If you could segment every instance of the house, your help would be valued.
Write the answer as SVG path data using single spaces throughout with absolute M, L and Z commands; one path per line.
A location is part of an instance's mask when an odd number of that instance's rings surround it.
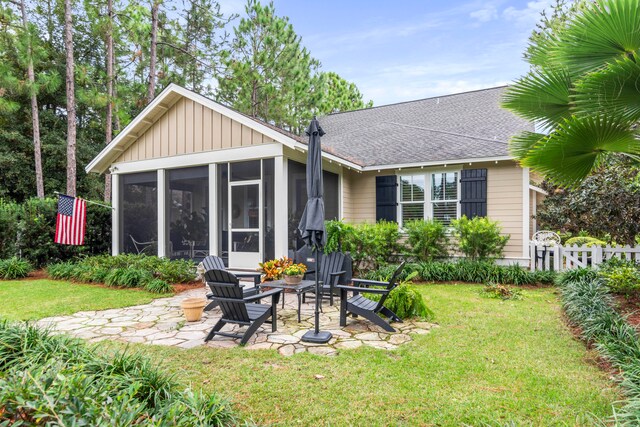
M 300 246 L 295 230 L 306 201 L 305 163 L 307 146 L 306 139 L 247 116 L 173 83 L 155 98 L 85 169 L 92 173 L 112 172 L 113 180 L 113 254 L 142 251 L 172 258 L 200 258 L 209 254 L 221 255 L 232 268 L 255 268 L 260 261 L 286 255 Z M 529 263 L 528 239 L 536 227 L 531 218 L 541 190 L 531 185 L 529 170 L 518 166 L 506 150 L 509 137 L 523 130 L 533 130 L 533 125 L 500 108 L 499 101 L 504 87 L 482 90 L 334 114 L 319 119 L 326 134 L 323 138 L 324 181 L 326 216 L 356 223 L 384 219 L 402 222 L 414 218 L 436 218 L 446 223 L 462 215 L 486 215 L 499 222 L 511 238 L 506 248 L 504 262 Z

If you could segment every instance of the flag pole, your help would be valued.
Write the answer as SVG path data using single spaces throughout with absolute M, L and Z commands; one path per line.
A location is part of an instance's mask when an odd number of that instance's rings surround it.
M 107 208 L 114 210 L 116 208 L 111 206 L 96 202 L 84 199 L 80 197 L 76 197 L 79 199 L 83 200 L 87 203 L 93 204 Z M 59 195 L 66 195 L 57 191 L 54 191 L 54 194 Z

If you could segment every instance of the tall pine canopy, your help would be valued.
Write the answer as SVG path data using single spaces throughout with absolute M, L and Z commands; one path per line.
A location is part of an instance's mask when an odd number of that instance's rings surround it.
M 85 174 L 83 167 L 165 87 L 172 82 L 217 99 L 247 114 L 296 132 L 302 132 L 312 115 L 366 107 L 358 88 L 334 73 L 321 71 L 320 64 L 303 45 L 287 18 L 277 16 L 274 5 L 248 0 L 245 17 L 223 14 L 217 0 L 152 0 L 141 2 L 126 0 L 68 2 L 67 17 L 71 18 L 73 85 L 75 113 L 75 168 L 68 158 L 68 108 L 66 76 L 68 52 L 65 45 L 65 1 L 13 0 L 0 3 L 0 183 L 0 198 L 21 201 L 31 197 L 49 195 L 67 189 L 67 166 L 75 185 L 75 193 L 86 198 L 101 198 L 108 194 L 108 178 Z

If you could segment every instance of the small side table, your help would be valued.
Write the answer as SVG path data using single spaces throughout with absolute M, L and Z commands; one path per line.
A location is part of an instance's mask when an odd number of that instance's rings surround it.
M 284 280 L 278 280 L 274 281 L 270 281 L 261 283 L 258 286 L 262 288 L 267 287 L 286 290 L 291 290 L 295 291 L 297 298 L 297 302 L 298 322 L 302 321 L 301 320 L 301 309 L 302 295 L 314 289 L 315 287 L 315 280 L 302 280 L 299 284 L 295 285 L 291 285 L 287 284 Z M 285 299 L 285 292 L 282 292 L 282 306 L 284 309 Z M 321 287 L 322 283 L 323 282 L 319 282 Z

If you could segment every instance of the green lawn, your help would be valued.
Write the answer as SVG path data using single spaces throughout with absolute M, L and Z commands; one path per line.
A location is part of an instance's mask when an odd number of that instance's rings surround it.
M 47 280 L 9 281 L 0 281 L 0 300 L 2 304 L 0 311 L 0 318 L 7 318 L 11 320 L 32 320 L 51 316 L 72 314 L 79 311 L 108 309 L 147 303 L 160 296 L 148 292 L 137 290 L 127 290 L 107 288 L 95 285 L 75 284 L 63 281 Z
M 336 357 L 313 356 L 309 352 L 284 358 L 274 351 L 250 351 L 242 348 L 222 349 L 200 348 L 190 350 L 130 344 L 176 374 L 178 379 L 231 399 L 242 416 L 263 424 L 290 425 L 431 425 L 437 426 L 486 425 L 591 425 L 593 416 L 605 417 L 611 414 L 611 403 L 619 398 L 617 388 L 595 364 L 595 356 L 573 337 L 563 322 L 555 289 L 549 288 L 526 291 L 524 300 L 507 302 L 479 297 L 477 285 L 425 285 L 419 287 L 441 326 L 392 352 L 367 348 L 343 351 Z M 0 317 L 28 319 L 144 303 L 152 299 L 154 295 L 142 291 L 113 289 L 48 280 L 0 282 L 0 296 L 3 302 Z M 325 378 L 314 379 L 318 373 Z
M 611 403 L 618 398 L 617 389 L 595 365 L 594 354 L 587 351 L 582 343 L 574 339 L 563 322 L 555 289 L 528 290 L 524 300 L 509 303 L 478 296 L 479 285 L 425 285 L 420 287 L 430 307 L 435 311 L 440 327 L 393 352 L 365 348 L 343 351 L 335 358 L 301 354 L 284 358 L 274 351 L 250 351 L 238 348 L 217 350 L 208 348 L 181 350 L 173 348 L 136 346 L 184 380 L 233 399 L 241 414 L 261 424 L 294 425 L 484 425 L 496 426 L 512 422 L 516 425 L 592 425 L 591 413 L 603 418 L 611 414 Z M 324 375 L 323 379 L 314 379 L 315 374 Z

